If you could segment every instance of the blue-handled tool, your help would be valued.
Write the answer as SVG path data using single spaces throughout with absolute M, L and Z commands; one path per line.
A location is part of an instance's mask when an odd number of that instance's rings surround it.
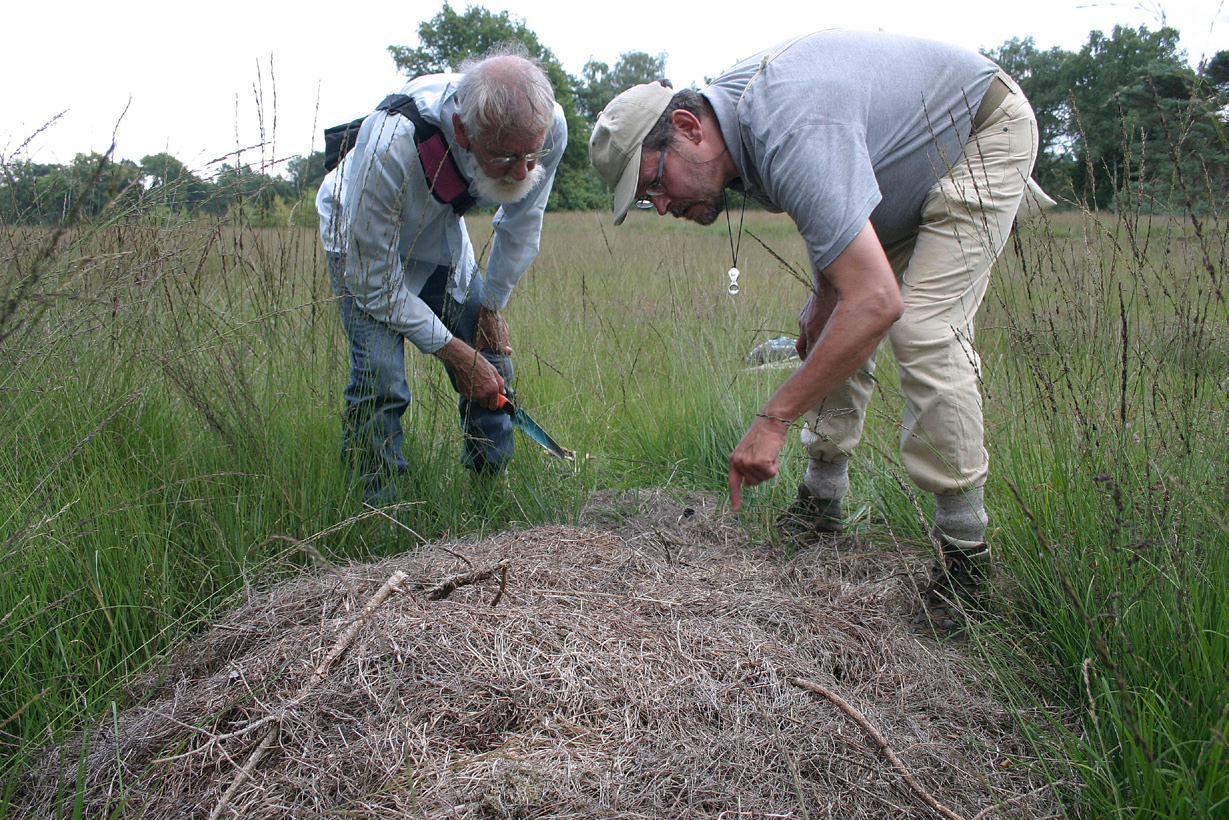
M 553 456 L 562 460 L 569 461 L 575 461 L 575 453 L 561 446 L 535 422 L 527 412 L 514 404 L 511 397 L 501 394 L 498 397 L 498 409 L 508 414 L 511 418 L 514 425 Z

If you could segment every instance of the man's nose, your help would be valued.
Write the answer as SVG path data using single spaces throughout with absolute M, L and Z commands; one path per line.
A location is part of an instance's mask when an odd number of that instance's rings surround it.
M 518 182 L 523 181 L 536 163 L 536 160 L 528 160 L 523 158 L 519 158 L 510 165 L 506 175 L 511 177 Z
M 660 216 L 665 216 L 668 212 L 669 199 L 665 194 L 651 198 L 651 200 Z

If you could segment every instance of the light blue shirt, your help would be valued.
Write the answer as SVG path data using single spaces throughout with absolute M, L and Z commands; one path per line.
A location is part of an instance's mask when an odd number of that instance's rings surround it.
M 412 121 L 398 114 L 378 110 L 367 117 L 350 152 L 333 180 L 326 178 L 317 201 L 325 247 L 346 253 L 345 282 L 362 311 L 389 325 L 425 353 L 433 353 L 452 339 L 452 334 L 417 295 L 439 265 L 451 268 L 449 288 L 453 297 L 462 302 L 479 266 L 463 218 L 433 197 L 417 155 Z M 493 219 L 494 235 L 485 275 L 484 307 L 497 311 L 505 307 L 513 290 L 538 253 L 544 212 L 567 139 L 567 129 L 562 108 L 557 104 L 545 144 L 551 153 L 540 161 L 545 172 L 540 182 L 521 201 L 498 208 Z M 459 165 L 464 151 L 456 145 L 452 119 L 460 73 L 420 76 L 399 92 L 413 97 L 423 118 L 441 128 Z
M 344 195 L 344 157 L 338 167 L 328 173 L 321 182 L 315 201 L 316 209 L 319 216 L 319 227 L 323 246 L 326 252 L 344 255 L 348 238 L 341 220 L 341 210 L 338 205 Z

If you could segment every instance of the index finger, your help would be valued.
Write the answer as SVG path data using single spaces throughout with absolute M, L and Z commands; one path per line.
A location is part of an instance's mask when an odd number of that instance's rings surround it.
M 728 479 L 732 508 L 735 512 L 739 511 L 741 506 L 741 488 L 743 481 L 741 473 L 736 469 L 731 467 L 729 471 L 729 475 Z

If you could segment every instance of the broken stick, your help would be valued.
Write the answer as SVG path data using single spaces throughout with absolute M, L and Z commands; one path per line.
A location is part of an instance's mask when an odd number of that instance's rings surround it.
M 426 597 L 430 600 L 439 600 L 447 598 L 457 588 L 489 579 L 501 571 L 505 572 L 511 564 L 511 559 L 505 558 L 494 565 L 486 568 L 473 570 L 448 577 L 435 586 L 426 591 Z M 506 579 L 501 585 L 501 596 L 506 583 Z
M 336 659 L 347 650 L 370 617 L 404 582 L 408 576 L 398 569 L 372 597 L 358 616 L 338 639 L 322 661 L 317 666 L 295 696 L 299 699 L 317 683 L 323 679 Z M 258 744 L 245 763 L 236 774 L 235 779 L 210 814 L 210 820 L 217 820 L 254 769 L 276 742 L 280 729 L 280 717 L 264 731 Z
M 791 683 L 800 688 L 825 697 L 855 722 L 869 735 L 909 788 L 933 810 L 948 820 L 965 820 L 962 816 L 957 814 L 941 804 L 916 781 L 889 745 L 885 737 L 854 707 L 834 692 L 821 685 L 805 679 L 795 677 L 790 679 Z

